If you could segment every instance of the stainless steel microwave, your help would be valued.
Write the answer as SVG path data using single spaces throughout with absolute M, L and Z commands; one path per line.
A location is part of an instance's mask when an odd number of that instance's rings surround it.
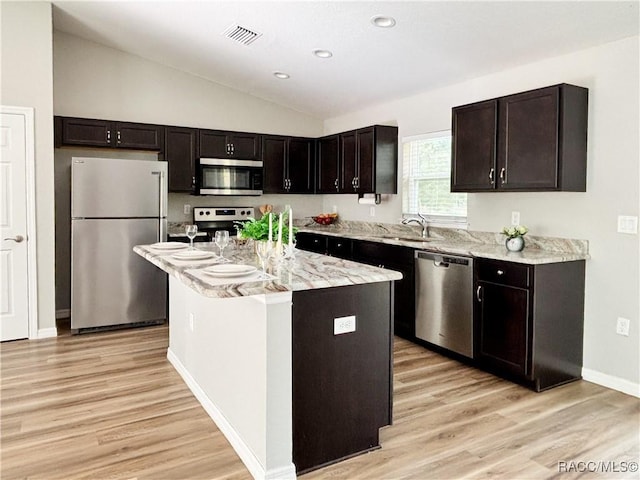
M 198 193 L 202 195 L 261 195 L 263 187 L 263 162 L 251 160 L 221 159 L 202 158 L 198 160 L 197 171 Z

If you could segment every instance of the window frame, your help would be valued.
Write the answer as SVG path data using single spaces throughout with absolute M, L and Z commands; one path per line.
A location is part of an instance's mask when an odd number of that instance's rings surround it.
M 469 198 L 467 193 L 467 215 L 463 216 L 431 214 L 423 214 L 430 226 L 442 227 L 449 228 L 468 229 L 468 202 Z M 402 157 L 402 186 L 405 187 L 407 161 L 405 160 L 404 151 L 405 144 L 415 141 L 446 137 L 452 137 L 452 133 L 451 129 L 435 131 L 422 134 L 407 136 L 401 138 Z M 417 218 L 417 213 L 408 213 L 404 211 L 405 207 L 405 196 L 406 192 L 403 191 L 402 200 L 402 219 Z M 451 175 L 449 170 L 449 180 Z

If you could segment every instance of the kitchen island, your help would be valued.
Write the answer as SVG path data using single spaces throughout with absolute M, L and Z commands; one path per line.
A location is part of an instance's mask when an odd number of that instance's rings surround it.
M 182 261 L 149 246 L 137 246 L 133 250 L 169 274 L 169 360 L 226 437 L 255 478 L 294 478 L 298 474 L 379 447 L 378 429 L 391 423 L 393 311 L 393 281 L 403 277 L 399 273 L 332 257 L 297 250 L 295 259 L 280 262 L 268 268 L 269 278 L 262 280 L 259 272 L 235 279 L 208 276 L 203 269 L 217 263 L 217 259 Z M 251 248 L 236 246 L 224 254 L 235 264 L 257 265 L 257 257 Z M 198 248 L 211 249 L 210 243 Z

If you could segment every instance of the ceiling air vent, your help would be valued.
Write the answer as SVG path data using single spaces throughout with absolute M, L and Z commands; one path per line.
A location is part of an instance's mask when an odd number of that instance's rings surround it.
M 223 35 L 231 39 L 244 45 L 249 45 L 259 38 L 262 34 L 253 31 L 245 27 L 236 24 L 232 24 L 228 29 L 223 32 Z

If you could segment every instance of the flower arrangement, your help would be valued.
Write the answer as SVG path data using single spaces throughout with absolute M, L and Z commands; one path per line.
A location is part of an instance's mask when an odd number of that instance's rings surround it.
M 516 225 L 518 226 L 503 227 L 502 231 L 501 233 L 507 236 L 508 239 L 510 239 L 524 236 L 528 231 L 528 229 L 526 226 Z

